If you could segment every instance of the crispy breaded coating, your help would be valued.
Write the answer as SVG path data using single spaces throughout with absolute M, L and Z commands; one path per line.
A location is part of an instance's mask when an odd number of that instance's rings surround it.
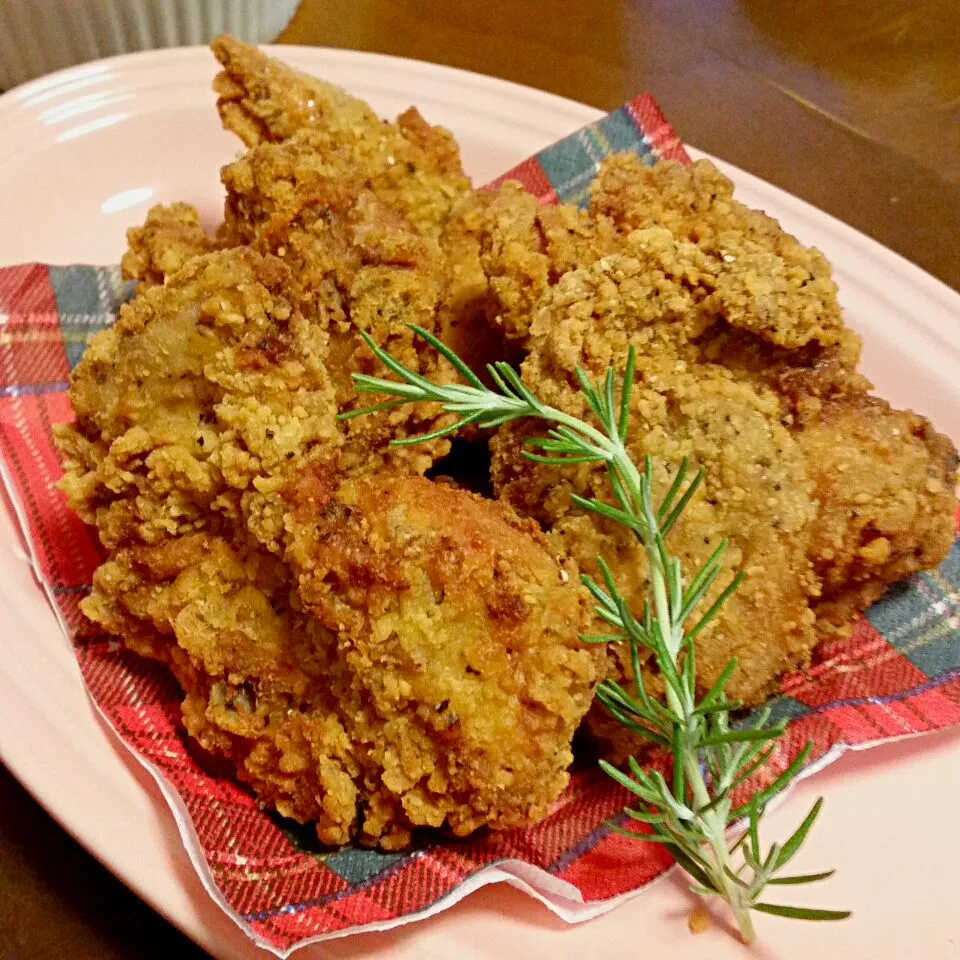
M 211 49 L 224 69 L 214 78 L 213 88 L 218 97 L 217 105 L 224 127 L 234 133 L 249 147 L 265 141 L 279 141 L 309 127 L 323 127 L 335 135 L 360 128 L 374 128 L 381 122 L 369 105 L 334 85 L 299 72 L 232 37 L 225 35 L 212 40 Z
M 350 685 L 338 656 L 336 638 L 311 617 L 296 609 L 295 590 L 287 567 L 275 555 L 252 546 L 239 547 L 227 537 L 199 533 L 173 537 L 154 545 L 116 549 L 95 574 L 93 593 L 81 603 L 86 616 L 139 654 L 160 660 L 171 668 L 184 691 L 182 710 L 186 730 L 211 756 L 229 761 L 240 780 L 249 784 L 263 804 L 300 822 L 315 822 L 319 839 L 330 844 L 346 843 L 355 832 L 360 766 L 338 705 Z
M 821 596 L 812 604 L 823 637 L 845 633 L 854 617 L 883 595 L 890 585 L 913 573 L 935 567 L 947 555 L 954 538 L 952 516 L 956 503 L 957 450 L 946 437 L 936 432 L 928 420 L 909 411 L 894 410 L 885 401 L 863 393 L 850 393 L 815 403 L 808 397 L 793 431 L 805 456 L 819 509 L 811 527 L 809 554 L 821 584 Z
M 739 660 L 730 695 L 753 703 L 763 699 L 784 669 L 805 663 L 814 645 L 826 635 L 835 635 L 900 577 L 940 562 L 952 541 L 956 453 L 951 443 L 913 413 L 897 411 L 869 395 L 870 383 L 856 371 L 860 339 L 842 323 L 828 266 L 818 252 L 805 250 L 770 219 L 733 201 L 729 182 L 708 165 L 644 167 L 632 158 L 614 158 L 603 165 L 593 192 L 594 224 L 614 223 L 619 256 L 605 256 L 586 269 L 552 280 L 544 266 L 517 269 L 532 324 L 522 341 L 529 352 L 522 370 L 532 390 L 559 406 L 578 387 L 572 371 L 579 364 L 596 377 L 609 365 L 622 370 L 629 343 L 639 351 L 633 454 L 667 464 L 664 490 L 682 454 L 708 469 L 704 496 L 709 516 L 695 498 L 685 522 L 703 532 L 704 548 L 730 537 L 730 567 L 743 566 L 749 578 L 714 626 L 700 638 L 699 681 L 707 687 L 733 655 Z M 600 553 L 628 580 L 627 596 L 641 601 L 646 587 L 641 554 L 620 531 L 570 510 L 568 493 L 604 495 L 603 472 L 584 467 L 565 472 L 524 461 L 517 446 L 525 427 L 503 428 L 494 442 L 494 487 L 524 514 L 536 517 L 587 570 Z M 594 710 L 590 726 L 621 760 L 629 752 L 630 738 Z M 709 554 L 687 543 L 681 527 L 670 536 L 688 568 L 697 568 Z M 532 265 L 538 257 L 530 229 L 511 263 Z M 622 652 L 611 652 L 614 675 L 630 674 Z M 497 237 L 506 235 L 502 218 L 483 227 Z M 711 399 L 720 391 L 732 404 Z
M 706 160 L 687 167 L 668 161 L 649 168 L 633 154 L 620 154 L 603 161 L 591 190 L 588 211 L 565 205 L 542 206 L 515 184 L 507 183 L 496 190 L 467 196 L 456 205 L 443 237 L 444 249 L 453 264 L 450 298 L 454 309 L 475 325 L 478 312 L 488 330 L 499 329 L 506 341 L 523 347 L 540 300 L 566 271 L 590 266 L 611 253 L 627 253 L 631 235 L 639 230 L 658 243 L 684 275 L 689 310 L 698 310 L 705 331 L 719 318 L 733 330 L 742 330 L 765 342 L 791 350 L 811 344 L 837 350 L 851 371 L 859 356 L 859 338 L 843 325 L 829 266 L 817 250 L 807 249 L 780 228 L 774 220 L 733 200 L 731 182 Z M 678 256 L 666 248 L 679 247 Z
M 410 221 L 423 235 L 436 237 L 442 229 L 454 200 L 470 191 L 470 183 L 463 172 L 457 145 L 447 130 L 429 125 L 413 107 L 399 116 L 394 124 L 380 120 L 367 104 L 326 83 L 303 75 L 232 38 L 220 37 L 211 46 L 225 69 L 213 82 L 224 127 L 236 133 L 249 147 L 291 139 L 296 141 L 287 160 L 283 151 L 267 155 L 269 164 L 277 168 L 278 189 L 309 192 L 313 180 L 339 181 L 343 192 L 367 189 Z
M 127 230 L 128 248 L 120 261 L 124 279 L 141 281 L 145 285 L 162 284 L 167 276 L 177 272 L 193 257 L 214 250 L 217 246 L 202 228 L 198 211 L 188 203 L 175 203 L 168 205 L 156 205 L 149 210 L 143 226 Z
M 233 546 L 224 538 L 200 533 L 118 551 L 97 571 L 94 594 L 82 603 L 88 616 L 136 650 L 171 665 L 185 691 L 184 718 L 188 732 L 212 755 L 227 758 L 264 803 L 301 822 L 314 822 L 321 842 L 340 845 L 355 837 L 391 850 L 405 846 L 416 827 L 444 827 L 461 836 L 484 826 L 513 827 L 541 819 L 567 783 L 572 734 L 589 706 L 598 674 L 597 654 L 576 639 L 586 605 L 573 568 L 561 566 L 551 555 L 541 533 L 503 506 L 415 477 L 336 482 L 334 471 L 321 468 L 288 486 L 287 555 L 293 570 L 264 550 Z
M 760 211 L 749 209 L 733 198 L 733 185 L 710 161 L 702 160 L 686 167 L 671 160 L 647 166 L 632 154 L 617 154 L 604 162 L 591 189 L 591 212 L 611 218 L 621 233 L 652 226 L 666 227 L 677 239 L 693 242 L 705 257 L 721 262 L 728 281 L 722 301 L 724 319 L 780 346 L 795 348 L 814 340 L 826 347 L 841 341 L 845 332 L 829 262 L 816 248 L 807 248 L 780 227 L 778 222 Z
M 509 181 L 494 191 L 482 191 L 463 197 L 455 206 L 441 241 L 451 265 L 451 279 L 448 299 L 451 316 L 477 323 L 477 315 L 489 332 L 498 331 L 503 339 L 523 346 L 540 299 L 557 280 L 571 269 L 592 264 L 601 257 L 618 249 L 617 237 L 609 220 L 597 222 L 570 205 L 541 205 L 518 184 Z
M 283 141 L 256 146 L 221 172 L 228 194 L 222 233 L 227 239 L 240 244 L 264 233 L 278 240 L 286 227 L 307 213 L 318 218 L 345 206 L 361 192 L 372 194 L 385 208 L 394 212 L 424 237 L 435 239 L 444 228 L 454 204 L 469 190 L 469 182 L 459 170 L 452 173 L 444 167 L 444 158 L 435 157 L 404 137 L 397 126 L 383 123 L 349 138 L 332 136 L 325 130 L 304 130 Z
M 508 507 L 421 478 L 371 479 L 343 483 L 330 500 L 322 485 L 298 487 L 289 559 L 298 576 L 298 591 L 308 611 L 337 637 L 341 660 L 351 679 L 351 689 L 338 703 L 352 743 L 363 760 L 363 837 L 391 848 L 407 844 L 411 827 L 446 825 L 458 836 L 483 826 L 508 827 L 540 820 L 568 782 L 572 735 L 591 702 L 597 675 L 597 654 L 576 638 L 586 607 L 575 569 L 557 564 L 535 524 L 519 520 Z
M 372 248 L 390 244 L 394 222 L 358 217 L 355 256 L 350 283 L 306 317 L 288 264 L 246 246 L 192 258 L 183 269 L 124 306 L 116 325 L 93 339 L 71 382 L 77 422 L 58 431 L 67 471 L 62 485 L 77 513 L 97 527 L 110 556 L 95 574 L 93 591 L 81 604 L 88 618 L 138 652 L 169 665 L 184 689 L 183 715 L 187 731 L 209 754 L 226 759 L 262 802 L 302 822 L 313 822 L 323 843 L 345 843 L 355 836 L 391 849 L 406 845 L 416 827 L 445 827 L 462 836 L 482 826 L 509 827 L 539 820 L 567 783 L 573 733 L 590 705 L 598 671 L 597 654 L 577 640 L 586 607 L 575 569 L 554 559 L 535 523 L 518 519 L 508 508 L 431 481 L 387 476 L 380 461 L 350 459 L 355 436 L 336 422 L 336 387 L 330 376 L 330 309 L 342 307 L 351 322 L 390 339 L 385 312 L 392 296 L 414 291 L 418 265 L 376 263 Z M 363 369 L 340 345 L 339 361 Z M 344 479 L 373 471 L 370 481 Z
M 818 509 L 811 531 L 809 555 L 821 584 L 821 596 L 811 601 L 822 637 L 847 633 L 853 618 L 881 596 L 889 585 L 912 573 L 938 565 L 953 542 L 952 512 L 955 504 L 957 453 L 950 440 L 936 431 L 928 420 L 909 411 L 897 410 L 871 394 L 872 384 L 851 366 L 850 340 L 825 349 L 813 342 L 797 350 L 786 350 L 721 326 L 699 339 L 699 357 L 728 367 L 738 379 L 768 387 L 780 397 L 783 420 L 803 453 Z
M 547 295 L 530 332 L 530 352 L 521 369 L 524 379 L 543 401 L 581 418 L 588 412 L 576 392 L 575 366 L 598 378 L 611 365 L 621 370 L 630 344 L 637 349 L 637 379 L 632 397 L 629 451 L 637 463 L 651 455 L 659 490 L 666 491 L 683 457 L 707 471 L 704 483 L 670 536 L 670 547 L 691 577 L 725 537 L 731 542 L 726 574 L 713 587 L 716 596 L 740 567 L 748 573 L 746 582 L 698 641 L 698 681 L 708 689 L 734 655 L 739 665 L 730 683 L 730 696 L 751 701 L 762 699 L 779 673 L 805 662 L 816 639 L 808 600 L 818 587 L 806 554 L 810 523 L 816 511 L 802 453 L 780 419 L 780 399 L 768 389 L 737 381 L 722 365 L 688 362 L 688 343 L 700 330 L 700 318 L 688 309 L 683 278 L 658 273 L 644 260 L 619 256 L 605 258 L 588 270 L 569 272 Z M 643 551 L 627 531 L 588 516 L 570 503 L 570 493 L 610 500 L 606 471 L 592 464 L 560 468 L 526 461 L 518 443 L 533 428 L 501 428 L 494 441 L 494 489 L 524 514 L 538 518 L 587 571 L 596 571 L 596 556 L 605 557 L 633 609 L 640 609 L 649 587 Z
M 277 511 L 277 487 L 312 460 L 333 457 L 340 442 L 333 391 L 326 372 L 327 332 L 295 310 L 286 294 L 290 271 L 280 260 L 244 248 L 197 256 L 163 285 L 151 287 L 122 308 L 116 325 L 93 338 L 71 379 L 71 399 L 77 422 L 58 429 L 58 442 L 65 459 L 63 487 L 72 506 L 85 521 L 95 525 L 108 549 L 130 542 L 152 543 L 202 530 L 217 532 L 247 516 L 251 533 L 275 551 L 281 518 Z
M 320 323 L 329 335 L 329 369 L 339 411 L 366 407 L 385 399 L 377 396 L 357 397 L 352 378 L 353 373 L 384 375 L 384 370 L 362 338 L 360 330 L 402 362 L 433 380 L 448 381 L 454 376 L 449 365 L 409 329 L 410 323 L 439 334 L 443 279 L 438 246 L 373 191 L 348 178 L 349 153 L 338 162 L 314 148 L 316 136 L 260 145 L 222 171 L 227 192 L 226 225 L 239 241 L 279 257 L 291 268 L 287 291 L 302 313 Z M 389 441 L 428 432 L 447 422 L 433 404 L 387 410 L 345 422 L 344 470 L 373 469 L 380 465 L 405 472 L 422 473 L 449 450 L 449 441 L 441 439 L 409 447 L 391 447 Z

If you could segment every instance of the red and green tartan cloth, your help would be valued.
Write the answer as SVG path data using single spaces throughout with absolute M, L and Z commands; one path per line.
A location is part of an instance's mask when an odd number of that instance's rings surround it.
M 71 418 L 67 379 L 92 335 L 111 324 L 130 290 L 114 267 L 31 265 L 0 269 L 0 460 L 9 494 L 18 506 L 38 576 L 70 632 L 83 678 L 99 710 L 131 750 L 178 793 L 192 823 L 183 829 L 184 842 L 206 860 L 205 885 L 216 888 L 237 922 L 262 945 L 282 956 L 307 941 L 361 929 L 382 929 L 447 907 L 484 882 L 508 879 L 573 921 L 594 915 L 660 875 L 672 862 L 660 845 L 632 841 L 609 828 L 618 819 L 628 794 L 597 771 L 577 772 L 553 814 L 535 827 L 479 835 L 461 842 L 432 842 L 400 855 L 350 847 L 335 851 L 317 849 L 311 830 L 260 810 L 251 794 L 231 781 L 212 778 L 194 760 L 181 729 L 178 686 L 164 668 L 126 652 L 113 640 L 78 630 L 83 619 L 78 607 L 101 555 L 96 538 L 67 508 L 55 485 L 61 472 L 50 426 Z M 785 677 L 772 705 L 773 719 L 788 718 L 789 726 L 767 776 L 773 778 L 810 740 L 815 745 L 809 764 L 824 763 L 847 748 L 935 730 L 960 722 L 960 551 L 956 544 L 942 567 L 898 585 L 856 624 L 852 639 L 821 646 L 810 669 Z M 664 157 L 690 162 L 676 136 L 650 97 L 644 96 L 540 153 L 504 176 L 519 180 L 544 202 L 583 202 L 600 159 L 614 151 L 631 150 L 651 164 Z

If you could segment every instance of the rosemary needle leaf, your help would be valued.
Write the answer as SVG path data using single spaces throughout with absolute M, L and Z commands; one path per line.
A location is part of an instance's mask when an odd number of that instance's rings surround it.
M 615 408 L 614 383 L 614 374 L 612 368 L 608 368 L 605 379 L 605 384 L 604 405 L 603 416 L 599 419 L 609 422 Z
M 823 804 L 823 798 L 819 797 L 798 828 L 783 845 L 776 863 L 776 870 L 782 869 L 797 853 L 818 816 Z
M 409 328 L 449 361 L 463 378 L 474 387 L 480 390 L 487 390 L 482 382 L 458 356 L 430 332 L 415 324 L 410 324 Z
M 664 814 L 649 814 L 636 810 L 628 809 L 624 809 L 624 813 L 633 820 L 650 825 L 660 824 L 664 822 L 665 818 Z
M 684 758 L 685 754 L 683 740 L 684 732 L 679 724 L 674 724 L 674 730 L 672 742 L 673 766 L 673 796 L 678 799 L 686 797 L 686 783 L 684 767 Z
M 651 792 L 642 787 L 638 782 L 621 771 L 605 760 L 600 760 L 601 769 L 622 786 L 629 791 L 642 799 L 650 796 Z
M 729 681 L 737 665 L 737 661 L 734 657 L 726 666 L 717 680 L 707 693 L 702 699 L 700 705 L 702 707 L 709 707 L 720 700 L 722 696 L 724 688 Z
M 765 729 L 751 729 L 737 730 L 702 738 L 699 742 L 699 746 L 706 747 L 751 741 L 767 741 L 781 736 L 783 732 L 782 728 L 777 727 Z
M 658 510 L 658 519 L 662 520 L 664 515 L 670 510 L 674 500 L 681 488 L 689 468 L 689 457 L 684 457 L 681 462 L 671 486 L 663 498 L 660 506 Z
M 503 396 L 516 400 L 520 398 L 511 390 L 499 372 L 497 365 L 493 364 L 489 364 L 487 368 L 489 375 L 500 391 Z
M 734 883 L 743 889 L 749 889 L 749 885 L 745 882 L 727 866 L 723 866 L 723 873 Z
M 687 637 L 691 640 L 701 632 L 710 622 L 730 596 L 738 589 L 744 578 L 744 574 L 741 570 L 731 582 L 717 598 L 712 605 L 693 628 L 687 631 Z
M 658 747 L 664 748 L 670 746 L 670 741 L 643 724 L 633 720 L 614 705 L 603 703 L 613 717 L 629 730 Z
M 641 529 L 642 525 L 638 520 L 624 511 L 595 499 L 587 499 L 571 493 L 571 501 L 580 508 L 594 513 L 633 529 Z
M 567 465 L 583 463 L 598 462 L 603 461 L 603 457 L 592 454 L 561 456 L 550 456 L 535 454 L 529 450 L 525 450 L 521 452 L 525 458 L 531 461 L 540 463 L 560 465 Z
M 339 413 L 337 419 L 343 421 L 350 420 L 365 415 L 406 405 L 410 402 L 404 399 L 397 399 L 399 400 L 388 401 L 368 407 Z
M 710 704 L 700 703 L 692 712 L 693 715 L 706 717 L 711 714 L 725 714 L 743 709 L 744 705 L 741 701 L 724 701 Z
M 694 860 L 690 855 L 675 844 L 668 843 L 667 848 L 678 864 L 692 877 L 697 881 L 699 885 L 709 888 L 713 885 L 706 871 L 699 865 Z M 647 837 L 642 835 L 640 839 L 647 840 Z
M 762 801 L 764 805 L 778 793 L 782 791 L 792 781 L 803 766 L 813 749 L 813 742 L 808 742 L 799 754 L 770 786 L 761 791 Z
M 582 367 L 576 366 L 574 373 L 580 385 L 581 391 L 584 396 L 588 401 L 592 398 L 596 398 L 596 392 L 592 383 Z
M 605 826 L 611 831 L 635 840 L 639 840 L 646 842 L 659 843 L 669 847 L 675 843 L 673 837 L 653 833 L 649 833 L 632 830 L 608 820 Z
M 775 744 L 765 748 L 760 744 L 760 751 L 752 761 L 746 762 L 746 765 L 740 768 L 730 785 L 731 790 L 735 789 L 741 784 L 747 780 L 763 766 L 764 766 L 774 753 L 776 748 Z
M 783 876 L 775 876 L 767 880 L 768 884 L 787 885 L 797 885 L 815 882 L 830 878 L 835 874 L 835 870 L 831 869 L 823 872 L 803 875 Z
M 660 525 L 661 532 L 664 537 L 668 534 L 701 484 L 705 475 L 705 469 L 701 467 L 683 494 L 680 499 Z
M 695 884 L 691 884 L 688 889 L 693 893 L 701 896 L 712 897 L 723 896 L 719 891 Z
M 612 612 L 616 612 L 617 608 L 616 604 L 610 596 L 587 574 L 582 574 L 581 579 L 583 583 L 594 598 L 600 605 Z
M 635 374 L 636 360 L 636 349 L 631 345 L 628 351 L 628 357 L 623 377 L 620 402 L 620 410 L 618 426 L 618 436 L 622 444 L 626 440 L 629 424 L 629 403 Z
M 447 436 L 455 432 L 464 425 L 475 421 L 478 417 L 470 417 L 427 433 L 412 436 L 405 438 L 391 440 L 391 446 L 400 447 L 409 446 L 418 443 L 429 441 Z
M 749 848 L 744 846 L 744 857 L 755 871 L 759 870 L 759 862 L 761 858 L 759 834 L 759 820 L 761 812 L 760 798 L 759 794 L 755 794 L 751 800 L 749 807 Z
M 835 921 L 847 919 L 852 915 L 851 911 L 841 911 L 789 906 L 765 903 L 753 903 L 753 909 L 768 914 L 793 919 L 799 919 L 815 921 Z
M 533 406 L 537 406 L 535 399 L 529 390 L 523 382 L 519 374 L 508 363 L 500 361 L 493 365 L 502 378 L 508 383 L 515 395 L 529 403 Z
M 406 382 L 419 387 L 429 394 L 437 394 L 438 388 L 424 378 L 405 367 L 388 353 L 378 346 L 369 334 L 361 330 L 360 333 L 367 345 L 378 359 L 393 372 Z M 355 379 L 359 375 L 353 375 Z

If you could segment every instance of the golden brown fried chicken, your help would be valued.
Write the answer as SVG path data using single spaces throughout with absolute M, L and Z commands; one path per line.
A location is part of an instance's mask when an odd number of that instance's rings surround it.
M 574 569 L 557 562 L 535 524 L 520 520 L 507 508 L 427 480 L 386 476 L 381 466 L 370 480 L 346 479 L 368 465 L 349 462 L 350 437 L 336 425 L 335 388 L 327 374 L 330 324 L 318 300 L 313 317 L 302 314 L 290 269 L 281 259 L 244 247 L 194 257 L 179 271 L 124 306 L 117 324 L 94 339 L 72 379 L 71 394 L 78 421 L 58 432 L 66 460 L 65 490 L 78 514 L 97 526 L 110 557 L 95 573 L 93 593 L 82 602 L 87 617 L 130 647 L 171 667 L 183 688 L 186 731 L 208 752 L 228 760 L 264 803 L 302 822 L 314 821 L 322 841 L 341 844 L 356 836 L 392 849 L 406 844 L 414 828 L 445 826 L 461 836 L 485 825 L 511 827 L 541 818 L 567 782 L 572 735 L 590 703 L 597 677 L 597 655 L 577 639 L 586 606 Z M 361 255 L 351 285 L 341 292 L 346 315 L 362 323 L 365 288 L 375 289 L 380 311 L 389 285 Z
M 260 145 L 222 171 L 227 190 L 226 227 L 239 241 L 280 257 L 290 268 L 289 294 L 302 313 L 321 325 L 329 336 L 329 369 L 339 410 L 370 406 L 383 397 L 356 397 L 352 373 L 381 374 L 385 372 L 361 337 L 361 330 L 400 361 L 440 383 L 451 378 L 450 366 L 408 328 L 411 323 L 439 334 L 443 277 L 438 246 L 372 191 L 351 180 L 329 155 L 314 149 L 313 136 Z M 390 447 L 390 441 L 431 431 L 444 423 L 438 409 L 431 405 L 399 408 L 345 422 L 344 470 L 372 469 L 381 464 L 405 472 L 423 473 L 450 448 L 444 438 L 411 447 Z
M 71 399 L 77 423 L 60 428 L 57 438 L 65 457 L 64 489 L 81 518 L 97 527 L 105 547 L 112 548 L 128 542 L 157 543 L 170 536 L 232 528 L 246 517 L 251 532 L 270 549 L 279 551 L 278 486 L 311 462 L 333 457 L 340 442 L 333 391 L 326 372 L 327 332 L 294 309 L 286 293 L 290 273 L 282 261 L 245 248 L 197 256 L 163 285 L 151 287 L 122 308 L 116 325 L 93 338 L 71 380 Z
M 220 37 L 211 46 L 225 70 L 213 81 L 224 126 L 238 135 L 249 147 L 295 139 L 292 167 L 272 159 L 285 188 L 298 191 L 297 177 L 306 178 L 305 190 L 318 175 L 331 182 L 339 182 L 344 193 L 364 188 L 401 214 L 425 236 L 437 237 L 442 229 L 454 200 L 470 191 L 470 184 L 463 172 L 456 143 L 447 130 L 429 125 L 413 107 L 392 123 L 381 121 L 368 105 L 334 86 L 301 74 L 230 37 Z
M 698 639 L 698 677 L 701 687 L 710 687 L 733 656 L 740 663 L 730 685 L 730 696 L 755 701 L 763 697 L 776 677 L 790 667 L 804 663 L 816 639 L 808 601 L 818 588 L 807 554 L 809 527 L 816 511 L 802 453 L 782 422 L 779 398 L 769 389 L 737 381 L 722 365 L 691 362 L 686 358 L 690 339 L 700 333 L 700 317 L 682 308 L 687 301 L 682 278 L 671 278 L 653 269 L 638 245 L 635 258 L 608 256 L 589 269 L 568 273 L 547 295 L 529 334 L 530 352 L 521 369 L 524 379 L 542 400 L 581 418 L 587 411 L 577 392 L 576 365 L 598 378 L 612 365 L 621 370 L 630 344 L 637 349 L 637 380 L 632 397 L 629 451 L 637 463 L 651 455 L 659 490 L 664 493 L 685 456 L 694 468 L 706 467 L 706 480 L 670 537 L 670 545 L 691 577 L 725 538 L 731 542 L 726 575 L 714 586 L 714 596 L 727 584 L 737 568 L 747 571 L 746 583 L 726 605 L 718 621 Z M 502 428 L 494 441 L 494 489 L 521 512 L 538 518 L 587 571 L 596 571 L 596 556 L 605 557 L 633 609 L 641 608 L 648 582 L 643 552 L 627 532 L 586 515 L 570 503 L 570 493 L 610 500 L 605 471 L 593 465 L 560 468 L 527 462 L 520 454 L 519 442 L 532 428 Z
M 862 392 L 848 392 L 821 399 L 802 394 L 792 430 L 805 457 L 819 510 L 810 530 L 809 554 L 821 584 L 821 594 L 813 604 L 820 634 L 826 637 L 845 633 L 854 617 L 883 595 L 888 586 L 913 573 L 935 567 L 945 557 L 953 542 L 957 454 L 953 444 L 925 419 L 911 412 L 892 409 L 885 401 Z
M 206 534 L 185 535 L 156 545 L 121 548 L 97 571 L 94 594 L 82 604 L 88 616 L 136 650 L 170 664 L 185 691 L 183 710 L 187 731 L 211 754 L 227 758 L 264 803 L 301 822 L 314 822 L 321 842 L 340 845 L 355 836 L 388 849 L 404 847 L 417 827 L 445 827 L 462 836 L 484 826 L 511 827 L 539 820 L 567 783 L 571 738 L 592 699 L 598 667 L 594 651 L 576 641 L 585 608 L 574 570 L 562 567 L 549 553 L 542 535 L 503 506 L 418 478 L 348 481 L 339 487 L 332 470 L 320 468 L 287 486 L 289 559 L 294 571 L 265 551 Z
M 220 37 L 212 46 L 225 69 L 214 81 L 223 123 L 249 146 L 275 144 L 292 137 L 290 149 L 255 151 L 225 169 L 225 180 L 237 188 L 226 208 L 226 220 L 215 239 L 206 236 L 194 207 L 181 203 L 151 208 L 143 226 L 128 231 L 128 250 L 121 261 L 125 277 L 149 284 L 160 283 L 198 254 L 251 242 L 259 230 L 269 235 L 271 253 L 283 245 L 283 217 L 290 223 L 307 207 L 328 203 L 331 184 L 342 203 L 348 202 L 362 192 L 370 194 L 425 236 L 436 238 L 444 227 L 453 203 L 469 192 L 470 184 L 463 172 L 456 143 L 445 129 L 431 126 L 412 107 L 391 124 L 381 121 L 368 105 L 332 85 L 301 74 L 230 37 Z
M 311 617 L 295 609 L 295 590 L 287 566 L 262 548 L 237 546 L 229 537 L 199 533 L 173 537 L 155 545 L 116 549 L 95 574 L 93 593 L 81 603 L 87 617 L 139 653 L 170 665 L 184 692 L 182 710 L 186 730 L 210 755 L 228 760 L 241 780 L 251 785 L 263 804 L 301 822 L 315 822 L 319 839 L 332 844 L 345 842 L 355 833 L 360 766 L 338 705 L 350 682 L 338 660 L 336 638 Z
M 392 123 L 381 122 L 367 106 L 330 86 L 304 76 L 227 37 L 213 44 L 225 69 L 215 83 L 224 124 L 239 134 L 253 149 L 221 172 L 228 196 L 219 241 L 227 245 L 248 244 L 282 258 L 291 268 L 290 294 L 302 312 L 321 323 L 331 336 L 329 368 L 340 410 L 366 406 L 383 398 L 356 399 L 351 373 L 384 373 L 358 332 L 363 330 L 400 360 L 432 379 L 450 379 L 449 368 L 407 328 L 412 323 L 438 334 L 449 329 L 445 289 L 449 278 L 437 242 L 454 204 L 470 191 L 455 143 L 446 131 L 428 125 L 412 108 Z M 431 431 L 446 422 L 432 406 L 386 411 L 345 424 L 344 469 L 372 469 L 381 463 L 404 472 L 423 472 L 450 448 L 446 439 L 408 448 L 391 448 L 388 441 Z
M 298 486 L 289 559 L 298 576 L 298 591 L 308 611 L 337 637 L 339 656 L 352 684 L 338 705 L 351 741 L 363 760 L 364 836 L 391 847 L 406 844 L 410 827 L 446 825 L 459 836 L 486 824 L 507 828 L 541 819 L 568 781 L 571 736 L 590 704 L 598 671 L 596 654 L 576 638 L 586 610 L 574 568 L 556 563 L 534 523 L 519 520 L 508 507 L 421 478 L 371 479 L 344 483 L 332 496 L 323 483 Z
M 162 284 L 165 278 L 181 269 L 194 256 L 213 251 L 217 244 L 203 231 L 198 211 L 187 203 L 174 203 L 167 206 L 157 205 L 149 210 L 144 226 L 127 230 L 128 249 L 121 262 L 124 279 L 141 281 L 145 285 Z
M 631 232 L 659 228 L 659 235 L 682 247 L 674 265 L 686 266 L 687 309 L 701 312 L 704 329 L 719 318 L 735 330 L 744 330 L 769 343 L 793 350 L 813 342 L 823 348 L 841 346 L 849 369 L 855 367 L 859 352 L 859 338 L 843 325 L 828 262 L 817 250 L 805 248 L 770 218 L 733 200 L 731 182 L 706 160 L 687 167 L 669 161 L 649 167 L 633 154 L 618 154 L 604 161 L 592 186 L 588 212 L 565 205 L 541 206 L 517 185 L 508 182 L 495 191 L 467 196 L 456 206 L 443 239 L 462 279 L 461 302 L 471 290 L 473 303 L 481 304 L 490 322 L 499 326 L 508 340 L 524 344 L 540 298 L 566 271 L 589 266 L 610 253 L 622 252 Z
M 359 128 L 375 128 L 382 122 L 365 102 L 351 96 L 335 85 L 301 73 L 266 55 L 256 48 L 224 34 L 213 40 L 210 47 L 223 68 L 214 81 L 214 91 L 218 94 L 217 108 L 226 129 L 235 133 L 249 147 L 265 141 L 279 141 L 309 127 L 323 127 L 334 133 L 346 133 Z
M 744 566 L 749 579 L 712 630 L 701 637 L 700 682 L 707 687 L 733 655 L 739 663 L 730 694 L 753 703 L 762 698 L 785 668 L 803 664 L 824 633 L 834 633 L 900 577 L 942 560 L 951 542 L 955 449 L 922 419 L 869 397 L 870 383 L 856 371 L 860 339 L 843 325 L 826 261 L 782 232 L 774 221 L 733 201 L 729 182 L 708 165 L 645 167 L 626 156 L 603 164 L 593 194 L 593 224 L 606 232 L 612 223 L 618 255 L 595 259 L 590 247 L 580 246 L 588 268 L 551 280 L 544 247 L 531 228 L 511 254 L 515 284 L 528 300 L 520 312 L 534 318 L 528 330 L 512 326 L 528 351 L 523 377 L 539 395 L 562 407 L 577 386 L 572 371 L 579 364 L 596 377 L 610 365 L 622 369 L 629 343 L 638 349 L 638 395 L 634 397 L 634 453 L 668 465 L 661 478 L 665 488 L 682 455 L 707 468 L 707 487 L 688 512 L 690 528 L 703 531 L 702 550 L 679 529 L 670 535 L 687 568 L 697 568 L 722 536 L 732 542 L 731 564 Z M 569 492 L 603 494 L 603 472 L 580 466 L 572 475 L 521 460 L 518 443 L 524 428 L 504 428 L 495 442 L 494 487 L 521 511 L 538 518 L 586 568 L 597 553 L 613 552 L 613 569 L 628 579 L 627 595 L 641 600 L 645 584 L 642 558 L 627 537 L 569 509 Z M 591 726 L 614 743 L 612 754 L 623 757 L 627 743 L 594 712 Z M 490 250 L 508 233 L 503 216 L 483 224 Z
M 786 348 L 798 348 L 814 340 L 824 347 L 855 340 L 850 359 L 855 365 L 859 352 L 855 336 L 843 323 L 829 263 L 817 249 L 805 247 L 765 213 L 747 208 L 733 197 L 733 183 L 705 159 L 686 167 L 669 160 L 648 167 L 632 154 L 620 154 L 604 162 L 591 189 L 591 212 L 611 218 L 621 235 L 638 228 L 665 227 L 676 239 L 692 242 L 725 282 L 713 308 L 732 326 L 746 330 L 767 341 Z
M 485 335 L 503 343 L 506 350 L 511 344 L 524 346 L 536 310 L 543 295 L 566 271 L 588 265 L 619 248 L 619 240 L 609 220 L 592 218 L 570 205 L 541 205 L 517 183 L 507 182 L 495 190 L 469 194 L 456 203 L 441 241 L 450 266 L 450 285 L 447 298 L 451 318 L 476 330 L 478 340 Z

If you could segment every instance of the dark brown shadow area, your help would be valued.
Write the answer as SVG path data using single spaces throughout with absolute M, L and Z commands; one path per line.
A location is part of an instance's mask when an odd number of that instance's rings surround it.
M 209 956 L 174 929 L 92 857 L 44 812 L 4 767 L 0 766 L 0 885 L 0 957 L 22 960 L 56 960 L 67 956 L 74 960 L 123 960 L 127 958 L 200 960 Z

